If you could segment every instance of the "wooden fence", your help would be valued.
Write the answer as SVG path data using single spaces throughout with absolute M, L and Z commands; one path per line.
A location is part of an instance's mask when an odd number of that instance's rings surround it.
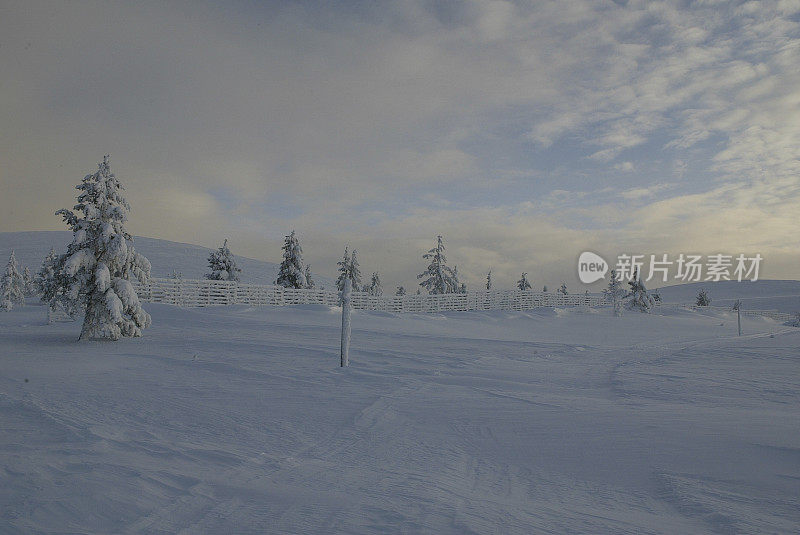
M 211 280 L 198 280 L 175 278 L 151 278 L 148 285 L 137 284 L 137 293 L 142 301 L 166 303 L 184 307 L 201 307 L 240 304 L 278 306 L 308 304 L 319 304 L 334 306 L 339 305 L 339 294 L 336 290 L 292 289 L 275 286 Z M 604 306 L 606 302 L 603 296 L 579 294 L 571 295 L 515 290 L 493 290 L 489 291 L 473 291 L 461 294 L 388 296 L 372 296 L 365 292 L 352 292 L 352 304 L 355 309 L 395 312 L 425 313 L 443 311 L 494 310 L 523 310 L 542 307 Z

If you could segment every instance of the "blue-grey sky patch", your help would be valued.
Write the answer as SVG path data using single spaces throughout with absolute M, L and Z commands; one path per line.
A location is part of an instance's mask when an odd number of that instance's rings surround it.
M 331 274 L 346 243 L 359 249 L 364 272 L 380 270 L 387 285 L 415 285 L 415 274 L 424 267 L 419 254 L 443 233 L 452 260 L 472 287 L 480 284 L 490 266 L 498 284 L 510 286 L 526 270 L 538 284 L 576 283 L 574 260 L 581 251 L 655 253 L 689 251 L 763 253 L 765 277 L 797 278 L 796 215 L 800 209 L 800 71 L 799 2 L 540 2 L 407 0 L 395 2 L 282 2 L 172 3 L 88 2 L 73 3 L 5 2 L 0 6 L 0 183 L 0 230 L 61 229 L 55 210 L 73 204 L 75 184 L 108 152 L 133 206 L 130 225 L 134 233 L 215 247 L 228 236 L 238 253 L 275 261 L 282 236 L 295 228 L 316 271 Z

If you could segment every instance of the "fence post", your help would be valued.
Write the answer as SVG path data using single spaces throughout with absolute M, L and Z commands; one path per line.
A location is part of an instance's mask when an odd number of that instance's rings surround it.
M 342 293 L 342 321 L 341 344 L 340 367 L 345 367 L 349 365 L 349 351 L 351 331 L 352 287 L 352 281 L 347 277 L 344 282 L 344 287 Z
M 738 336 L 742 336 L 741 324 L 741 301 L 737 299 L 734 305 L 734 308 L 737 312 Z

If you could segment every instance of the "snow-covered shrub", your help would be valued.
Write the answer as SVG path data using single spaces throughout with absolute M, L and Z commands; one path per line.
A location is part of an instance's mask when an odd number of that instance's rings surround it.
M 629 283 L 629 290 L 625 297 L 629 309 L 634 310 L 638 310 L 644 313 L 649 313 L 651 309 L 654 305 L 654 301 L 648 293 L 643 281 L 639 278 L 638 271 L 635 269 L 633 279 Z
M 406 290 L 405 290 L 404 286 L 398 286 L 395 294 L 397 296 L 405 296 L 406 294 Z
M 492 288 L 492 274 L 491 270 L 487 273 L 486 284 L 486 290 L 491 290 Z
M 565 296 L 568 295 L 568 291 L 565 282 L 562 282 L 562 283 L 560 287 L 557 291 L 559 293 L 560 293 Z
M 707 293 L 705 289 L 701 289 L 698 294 L 696 298 L 696 306 L 710 306 L 711 302 L 711 299 Z
M 225 239 L 223 245 L 216 251 L 210 254 L 208 260 L 211 273 L 206 274 L 205 278 L 209 280 L 238 281 L 241 269 L 237 267 L 234 257 L 227 245 L 227 239 Z
M 20 306 L 24 305 L 25 287 L 23 277 L 19 270 L 14 251 L 12 250 L 5 270 L 0 281 L 0 307 L 6 310 L 10 310 L 16 305 Z
M 141 336 L 142 330 L 150 325 L 151 317 L 142 309 L 132 282 L 134 279 L 145 285 L 149 280 L 151 267 L 150 262 L 133 248 L 131 236 L 124 227 L 130 207 L 122 194 L 123 187 L 110 169 L 109 158 L 106 154 L 96 173 L 87 175 L 76 188 L 80 191 L 74 210 L 80 214 L 64 209 L 58 211 L 73 232 L 73 239 L 64 255 L 59 257 L 56 272 L 55 290 L 49 296 L 59 302 L 66 303 L 68 311 L 83 308 L 84 320 L 79 339 L 103 339 L 116 340 L 121 337 Z

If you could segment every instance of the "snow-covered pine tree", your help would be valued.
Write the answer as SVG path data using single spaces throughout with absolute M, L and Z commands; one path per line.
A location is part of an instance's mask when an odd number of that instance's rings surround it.
M 628 301 L 628 309 L 637 310 L 644 313 L 649 313 L 651 308 L 654 306 L 654 302 L 652 298 L 648 293 L 646 288 L 639 276 L 638 269 L 634 269 L 633 279 L 629 281 L 629 290 L 625 297 Z
M 696 306 L 709 306 L 711 303 L 711 299 L 705 289 L 701 289 L 698 294 L 696 298 Z
M 208 259 L 209 267 L 211 273 L 206 274 L 205 278 L 209 280 L 238 281 L 241 269 L 237 267 L 234 256 L 231 252 L 227 245 L 227 239 L 225 239 L 223 245 L 209 255 Z
M 528 290 L 530 290 L 532 287 L 530 283 L 527 278 L 527 272 L 524 272 L 521 274 L 521 278 L 517 281 L 517 285 L 518 289 L 523 291 Z
M 622 305 L 626 292 L 622 287 L 622 283 L 617 274 L 616 270 L 612 269 L 611 271 L 607 288 L 602 291 L 607 301 L 612 304 L 615 317 L 616 316 L 621 316 L 623 308 Z
M 337 263 L 339 275 L 336 282 L 337 288 L 341 293 L 344 288 L 344 282 L 346 279 L 350 279 L 352 283 L 353 291 L 357 291 L 361 286 L 361 277 L 358 260 L 357 259 L 357 251 L 354 249 L 351 255 L 346 247 L 342 260 Z
M 398 286 L 395 294 L 397 296 L 405 296 L 406 294 L 406 290 L 405 290 L 404 286 Z
M 312 277 L 311 267 L 310 264 L 306 264 L 305 269 L 306 288 L 309 289 L 313 289 L 315 286 L 315 282 Z
M 337 288 L 339 292 L 342 292 L 344 288 L 344 281 L 349 278 L 350 258 L 350 254 L 346 245 L 342 260 L 337 263 L 339 275 L 336 282 Z
M 23 268 L 22 274 L 24 290 L 24 294 L 27 298 L 36 294 L 33 278 L 28 267 L 27 266 Z
M 288 288 L 295 288 L 297 289 L 306 288 L 307 284 L 302 256 L 302 249 L 295 235 L 295 231 L 293 229 L 290 234 L 286 236 L 282 247 L 283 253 L 283 259 L 279 269 L 279 273 L 275 284 Z
M 350 259 L 349 276 L 352 282 L 354 291 L 357 289 L 362 288 L 361 276 L 359 264 L 357 257 L 357 250 L 353 249 Z
M 378 272 L 374 272 L 372 275 L 370 284 L 368 290 L 369 295 L 376 296 L 381 296 L 383 293 L 382 284 Z
M 65 209 L 57 211 L 74 233 L 66 254 L 60 257 L 57 286 L 68 304 L 67 310 L 81 308 L 85 310 L 83 325 L 79 339 L 103 339 L 116 340 L 121 337 L 140 336 L 143 329 L 150 325 L 152 319 L 142 308 L 132 282 L 134 278 L 144 285 L 149 281 L 151 265 L 149 261 L 134 249 L 131 236 L 124 227 L 130 207 L 122 194 L 123 186 L 111 171 L 108 154 L 98 165 L 98 171 L 85 177 L 76 188 L 80 191 L 74 210 L 81 214 Z
M 468 290 L 467 291 L 467 287 L 466 283 L 462 282 L 459 287 L 459 293 L 466 294 Z
M 453 275 L 452 280 L 449 285 L 449 293 L 461 293 L 462 284 L 459 280 L 458 271 L 457 266 L 454 266 L 453 271 Z
M 545 284 L 542 289 L 543 294 L 548 292 L 548 288 Z
M 433 248 L 423 255 L 423 258 L 431 261 L 426 270 L 417 276 L 418 279 L 425 279 L 419 284 L 432 294 L 437 294 L 452 293 L 457 287 L 457 273 L 446 265 L 446 258 L 444 254 L 445 249 L 441 234 L 437 238 L 437 246 Z
M 42 297 L 42 301 L 45 301 L 44 296 L 48 292 L 50 287 L 55 283 L 55 275 L 58 262 L 58 258 L 55 253 L 52 247 L 43 261 L 37 274 L 34 280 L 34 285 L 38 294 Z
M 568 291 L 565 282 L 562 282 L 562 284 L 558 290 L 557 291 L 563 295 L 568 295 Z
M 22 306 L 24 305 L 25 290 L 23 277 L 19 270 L 14 251 L 12 250 L 4 273 L 0 282 L 0 307 L 6 310 L 11 310 L 15 305 Z
M 486 290 L 491 290 L 492 286 L 492 274 L 491 270 L 489 270 L 486 280 Z

